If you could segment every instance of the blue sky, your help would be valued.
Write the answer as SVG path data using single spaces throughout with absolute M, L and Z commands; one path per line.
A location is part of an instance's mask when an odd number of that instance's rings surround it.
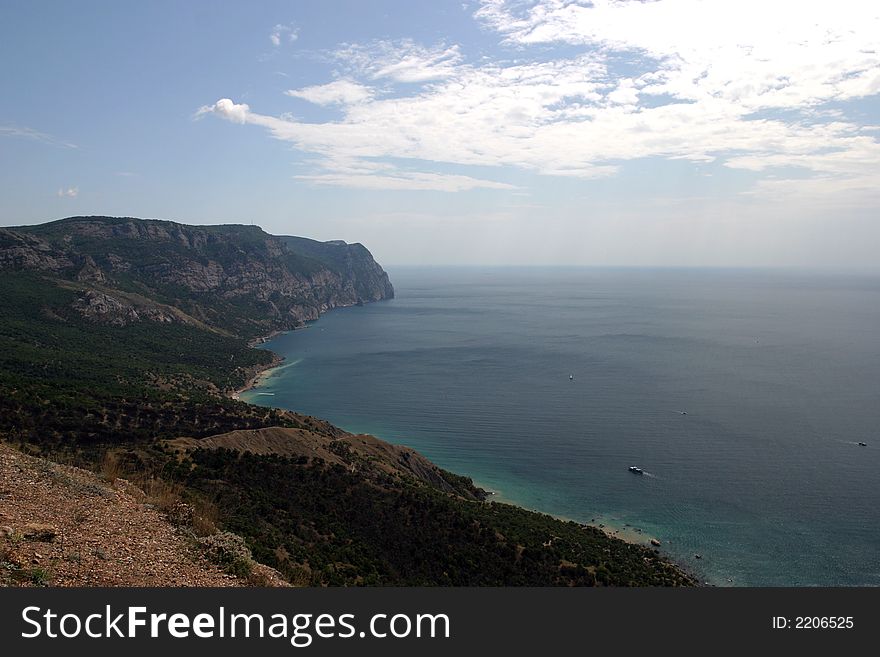
M 860 1 L 652 0 L 474 0 L 463 2 L 15 2 L 0 7 L 0 225 L 35 223 L 82 213 L 174 219 L 186 223 L 256 223 L 272 233 L 364 242 L 383 263 L 669 265 L 873 267 L 880 258 L 880 6 Z

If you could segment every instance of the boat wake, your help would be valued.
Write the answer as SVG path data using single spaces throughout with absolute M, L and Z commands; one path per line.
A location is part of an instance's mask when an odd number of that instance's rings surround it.
M 632 473 L 641 476 L 652 478 L 658 478 L 657 476 L 639 467 L 635 466 L 629 466 L 628 470 Z
M 300 358 L 283 364 L 271 369 L 273 373 L 281 371 L 287 369 L 296 365 L 302 362 L 302 358 Z

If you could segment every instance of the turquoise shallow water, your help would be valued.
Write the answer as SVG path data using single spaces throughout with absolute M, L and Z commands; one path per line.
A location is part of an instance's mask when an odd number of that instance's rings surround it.
M 279 336 L 266 345 L 288 359 L 260 388 L 243 395 L 248 401 L 293 409 L 418 449 L 443 467 L 470 476 L 516 503 L 578 520 L 635 526 L 663 540 L 663 549 L 713 583 L 743 585 L 880 585 L 880 277 L 710 270 L 400 268 L 390 271 L 397 299 L 331 312 L 306 329 Z M 644 467 L 647 477 L 630 474 L 628 465 Z

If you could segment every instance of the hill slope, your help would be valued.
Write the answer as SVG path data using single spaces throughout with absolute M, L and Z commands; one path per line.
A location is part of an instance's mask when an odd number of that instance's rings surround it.
M 591 586 L 672 586 L 693 584 L 693 580 L 648 547 L 623 542 L 594 527 L 564 521 L 507 504 L 480 501 L 481 493 L 469 480 L 446 473 L 409 450 L 394 447 L 370 437 L 345 434 L 328 441 L 318 432 L 268 429 L 172 443 L 179 449 L 174 478 L 214 502 L 226 527 L 245 538 L 255 557 L 298 585 Z
M 171 524 L 167 517 L 148 504 L 143 492 L 125 480 L 105 481 L 90 472 L 29 456 L 0 443 L 0 573 L 0 585 L 103 586 L 243 586 L 246 580 L 227 573 L 216 564 L 209 562 L 182 528 Z M 262 567 L 265 583 L 281 583 L 270 570 Z

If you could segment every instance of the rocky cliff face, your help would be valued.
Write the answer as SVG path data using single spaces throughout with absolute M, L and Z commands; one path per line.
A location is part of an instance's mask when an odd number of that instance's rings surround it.
M 341 277 L 349 288 L 349 293 L 362 301 L 375 301 L 393 297 L 394 291 L 387 274 L 375 261 L 368 250 L 360 243 L 348 244 L 343 241 L 320 242 L 306 238 L 287 236 L 277 238 L 291 251 L 322 262 Z
M 271 236 L 255 226 L 188 226 L 172 222 L 108 217 L 76 217 L 41 225 L 0 230 L 0 269 L 41 271 L 82 286 L 83 295 L 77 309 L 86 317 L 121 324 L 148 319 L 193 321 L 246 337 L 298 327 L 332 308 L 392 298 L 394 292 L 387 275 L 362 245 Z M 149 311 L 150 302 L 180 309 L 184 314 Z
M 44 241 L 26 234 L 23 234 L 0 227 L 0 270 L 35 270 L 51 272 L 60 272 L 73 267 L 74 263 L 62 253 L 54 249 Z

